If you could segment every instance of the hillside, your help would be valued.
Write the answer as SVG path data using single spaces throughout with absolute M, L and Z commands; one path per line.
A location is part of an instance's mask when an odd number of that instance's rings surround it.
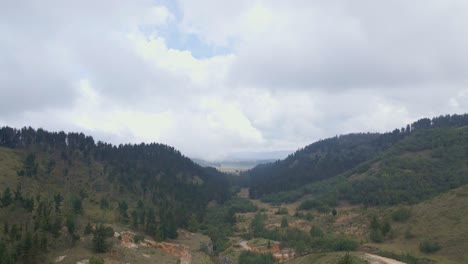
M 395 204 L 403 202 L 416 202 L 467 183 L 466 159 L 468 155 L 467 146 L 467 129 L 463 126 L 468 125 L 468 115 L 459 116 L 455 115 L 429 119 L 422 119 L 404 128 L 395 130 L 391 133 L 379 134 L 354 134 L 335 137 L 312 144 L 282 160 L 272 164 L 261 165 L 243 174 L 244 186 L 251 188 L 251 198 L 261 197 L 264 201 L 277 202 L 294 201 L 306 194 L 322 195 L 323 201 L 332 205 L 342 198 L 356 203 L 373 204 Z
M 1 195 L 0 222 L 4 227 L 1 237 L 0 250 L 0 259 L 5 258 L 4 263 L 30 263 L 35 259 L 47 259 L 46 252 L 62 250 L 73 245 L 86 234 L 86 230 L 90 224 L 97 233 L 99 229 L 99 223 L 124 228 L 129 227 L 158 241 L 177 238 L 177 228 L 189 228 L 196 222 L 203 222 L 208 202 L 213 201 L 221 203 L 230 198 L 229 187 L 224 175 L 211 168 L 202 168 L 173 148 L 162 144 L 121 145 L 115 146 L 101 142 L 95 143 L 93 139 L 80 133 L 48 132 L 41 129 L 37 130 L 26 128 L 19 130 L 5 127 L 0 129 L 0 191 Z M 101 248 L 94 248 L 98 251 L 107 251 L 103 238 Z
M 395 222 L 391 225 L 395 236 L 381 244 L 372 244 L 385 251 L 402 252 L 406 252 L 421 258 L 431 258 L 436 260 L 440 263 L 468 263 L 468 242 L 467 238 L 468 230 L 468 223 L 466 220 L 468 216 L 468 206 L 467 202 L 468 192 L 468 185 L 455 189 L 410 207 L 410 215 L 408 219 L 400 222 Z M 429 254 L 421 253 L 419 249 L 421 241 L 434 241 L 440 243 L 440 249 L 435 253 Z M 381 208 L 382 217 L 392 217 L 392 213 L 398 210 L 399 206 L 391 209 Z
M 353 134 L 335 137 L 317 142 L 273 164 L 262 164 L 239 176 L 225 175 L 213 168 L 198 165 L 173 148 L 164 144 L 114 145 L 94 141 L 92 137 L 79 133 L 50 132 L 25 128 L 19 130 L 6 127 L 0 129 L 0 226 L 0 263 L 49 263 L 58 260 L 69 263 L 96 258 L 112 263 L 119 261 L 138 263 L 156 260 L 166 263 L 214 263 L 231 259 L 242 264 L 285 260 L 296 263 L 345 261 L 348 257 L 357 264 L 379 258 L 373 254 L 409 263 L 462 263 L 468 261 L 465 256 L 468 230 L 464 220 L 468 214 L 466 204 L 468 180 L 468 117 L 464 115 L 420 120 L 404 128 L 381 134 Z

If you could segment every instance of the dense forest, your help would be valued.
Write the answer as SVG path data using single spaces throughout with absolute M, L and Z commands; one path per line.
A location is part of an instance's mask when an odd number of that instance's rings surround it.
M 113 145 L 101 142 L 96 143 L 92 137 L 79 133 L 49 132 L 42 129 L 35 130 L 31 128 L 15 129 L 3 126 L 0 130 L 0 147 L 10 151 L 22 161 L 14 177 L 5 178 L 0 191 L 2 208 L 14 213 L 2 213 L 0 217 L 4 226 L 0 248 L 0 263 L 27 263 L 46 252 L 51 240 L 59 239 L 61 227 L 67 227 L 70 243 L 79 238 L 75 230 L 89 227 L 81 216 L 89 210 L 113 211 L 118 217 L 118 221 L 141 231 L 159 241 L 177 237 L 176 228 L 186 228 L 204 221 L 208 202 L 215 201 L 220 204 L 229 199 L 231 195 L 225 175 L 212 168 L 204 168 L 196 164 L 172 147 L 163 144 Z M 97 228 L 93 222 L 96 239 L 102 238 L 94 250 L 98 252 L 106 250 L 105 242 L 106 227 Z
M 343 135 L 319 141 L 297 151 L 286 158 L 271 164 L 260 165 L 242 174 L 241 184 L 250 187 L 250 197 L 272 202 L 291 202 L 308 193 L 320 193 L 322 202 L 332 205 L 339 199 L 347 199 L 356 203 L 375 204 L 394 204 L 402 202 L 415 202 L 466 183 L 466 172 L 464 161 L 468 154 L 466 131 L 463 127 L 468 125 L 468 115 L 441 116 L 433 119 L 424 118 L 402 128 L 383 134 L 372 133 Z M 420 153 L 426 151 L 427 156 L 409 155 L 413 153 Z M 320 202 L 314 206 L 321 206 Z

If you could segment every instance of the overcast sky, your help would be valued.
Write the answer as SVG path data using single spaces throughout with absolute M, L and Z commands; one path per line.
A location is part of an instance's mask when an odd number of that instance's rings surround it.
M 218 159 L 243 153 L 293 150 L 320 139 L 351 132 L 388 131 L 423 117 L 431 117 L 443 114 L 468 112 L 468 0 L 295 0 L 291 1 L 277 0 L 262 1 L 248 0 L 170 0 L 160 1 L 138 0 L 127 1 L 101 0 L 62 1 L 58 0 L 15 0 L 0 2 L 0 125 L 41 127 L 49 130 L 81 131 L 97 139 L 113 143 L 160 142 L 174 146 L 188 156 L 209 159 Z

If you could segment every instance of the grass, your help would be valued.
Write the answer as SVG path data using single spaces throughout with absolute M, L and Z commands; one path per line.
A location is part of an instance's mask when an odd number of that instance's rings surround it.
M 301 223 L 306 226 L 317 225 L 326 233 L 351 235 L 361 241 L 365 246 L 400 255 L 408 254 L 420 259 L 429 259 L 442 264 L 468 263 L 468 220 L 468 185 L 467 185 L 411 206 L 411 216 L 407 220 L 402 222 L 390 221 L 392 227 L 393 237 L 387 239 L 382 243 L 370 243 L 368 235 L 371 216 L 376 214 L 381 220 L 385 218 L 391 219 L 391 215 L 398 207 L 375 207 L 343 206 L 337 207 L 338 215 L 334 217 L 329 214 L 312 211 L 313 219 L 309 221 L 304 218 L 299 218 L 291 216 L 296 212 L 298 202 L 288 205 L 280 205 L 288 208 L 290 226 L 296 223 Z M 279 225 L 282 215 L 274 215 L 278 207 L 256 200 L 252 201 L 268 215 L 267 225 Z M 288 263 L 333 263 L 335 254 L 314 254 L 294 260 Z M 420 252 L 419 245 L 423 240 L 438 241 L 442 248 L 435 253 L 427 254 Z M 241 214 L 243 221 L 237 225 L 244 231 L 248 226 L 255 213 Z M 230 255 L 235 256 L 240 249 L 234 247 L 227 250 Z M 249 244 L 262 244 L 261 240 L 251 240 Z M 408 239 L 405 234 L 409 228 L 413 237 Z M 309 211 L 301 211 L 304 215 Z
M 407 252 L 418 257 L 434 259 L 439 263 L 468 263 L 468 226 L 468 205 L 467 201 L 468 197 L 468 186 L 463 186 L 424 202 L 418 204 L 412 207 L 412 215 L 405 223 L 391 223 L 396 233 L 396 238 L 389 242 L 377 245 L 376 246 L 384 250 L 398 252 Z M 432 254 L 424 254 L 419 251 L 419 243 L 424 240 L 429 240 L 438 241 L 441 245 L 441 250 Z M 407 239 L 404 234 L 408 228 L 411 228 L 412 238 Z
M 335 264 L 347 253 L 339 252 L 331 252 L 329 253 L 317 253 L 311 254 L 304 256 L 285 262 L 285 263 L 292 264 L 307 264 L 312 263 L 331 264 Z M 359 253 L 355 252 L 350 254 L 353 260 L 353 264 L 364 264 L 369 262 L 363 260 L 362 257 L 362 253 Z

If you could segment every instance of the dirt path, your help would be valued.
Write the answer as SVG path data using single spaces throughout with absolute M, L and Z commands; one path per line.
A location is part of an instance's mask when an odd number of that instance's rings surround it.
M 379 256 L 367 253 L 364 254 L 364 259 L 368 261 L 371 264 L 407 264 L 403 262 L 402 262 L 392 259 Z
M 240 242 L 239 245 L 243 248 L 248 251 L 252 251 L 252 248 L 246 243 L 248 242 L 244 240 Z

